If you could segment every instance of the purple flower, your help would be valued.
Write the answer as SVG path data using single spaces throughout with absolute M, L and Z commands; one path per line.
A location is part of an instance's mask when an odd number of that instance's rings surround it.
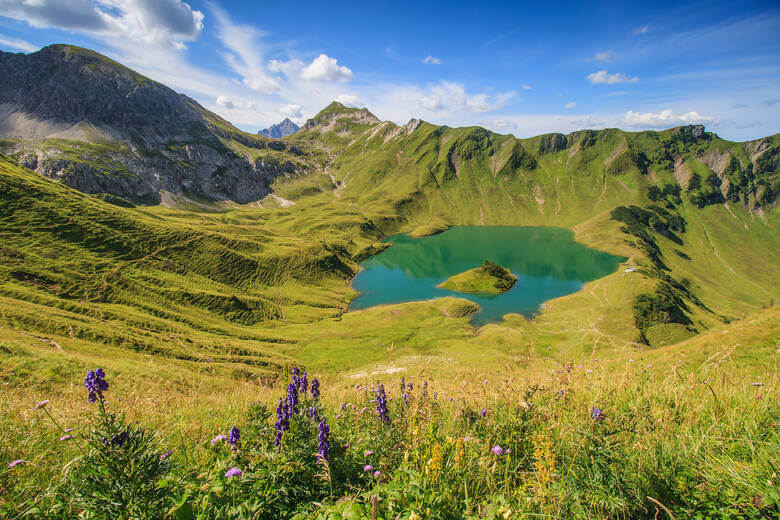
M 603 419 L 603 415 L 601 409 L 596 407 L 592 407 L 591 412 L 593 417 L 595 421 L 600 421 Z
M 386 423 L 389 422 L 389 411 L 387 405 L 387 400 L 383 384 L 379 384 L 377 390 L 377 394 L 376 401 L 377 405 L 376 409 L 380 420 Z
M 318 450 L 319 454 L 323 459 L 327 461 L 330 448 L 329 434 L 330 432 L 329 426 L 324 418 L 323 418 L 318 427 Z
M 38 403 L 34 406 L 33 410 L 36 410 L 44 408 L 50 401 L 50 400 L 46 399 L 48 400 L 44 400 Z
M 111 439 L 110 444 L 120 447 L 124 445 L 127 440 L 129 439 L 129 435 L 127 431 L 124 431 L 118 434 L 112 435 Z
M 71 433 L 73 430 L 73 428 L 66 428 L 64 431 L 67 433 Z
M 88 398 L 90 403 L 94 403 L 98 398 L 102 400 L 103 396 L 102 392 L 108 390 L 109 386 L 105 379 L 105 373 L 102 368 L 99 368 L 94 371 L 90 370 L 87 374 L 84 383 L 85 386 L 88 390 Z
M 287 388 L 287 392 L 288 416 L 291 417 L 297 414 L 298 410 L 297 406 L 299 402 L 299 396 L 297 386 L 296 384 L 290 383 Z
M 276 410 L 277 420 L 275 427 L 277 434 L 274 440 L 275 445 L 281 449 L 281 443 L 282 437 L 285 431 L 289 430 L 290 409 L 286 402 L 280 399 Z
M 503 454 L 504 452 L 503 448 L 499 445 L 495 445 L 491 450 L 496 456 L 499 456 Z
M 370 465 L 365 465 L 363 469 L 364 472 L 369 472 L 373 470 L 373 467 Z
M 379 478 L 381 476 L 381 472 L 378 470 L 376 470 L 373 474 L 373 475 L 375 478 Z
M 366 450 L 364 453 L 364 456 L 368 457 L 374 454 L 374 451 L 370 450 Z
M 240 447 L 240 430 L 235 426 L 233 426 L 229 433 L 228 442 L 231 446 L 234 451 Z
M 308 408 L 308 415 L 310 419 L 316 422 L 319 420 L 319 416 L 316 407 L 312 406 Z
M 237 477 L 242 475 L 242 470 L 233 466 L 226 471 L 225 476 L 227 478 Z
M 307 392 L 308 388 L 308 376 L 306 371 L 304 371 L 302 376 L 299 379 L 298 384 L 298 388 L 299 392 L 304 394 Z
M 65 441 L 69 440 L 73 438 L 73 436 L 69 435 L 62 435 L 59 440 L 61 441 Z
M 25 462 L 27 462 L 22 459 L 17 459 L 8 464 L 8 468 L 13 468 L 16 466 Z
M 488 410 L 485 406 L 480 412 L 480 416 L 484 418 L 485 417 L 487 416 Z
M 164 460 L 168 458 L 173 452 L 172 450 L 169 450 L 164 453 L 160 455 L 160 460 Z
M 228 440 L 228 436 L 221 434 L 219 434 L 214 437 L 211 441 L 211 446 L 213 446 L 219 442 L 223 441 Z

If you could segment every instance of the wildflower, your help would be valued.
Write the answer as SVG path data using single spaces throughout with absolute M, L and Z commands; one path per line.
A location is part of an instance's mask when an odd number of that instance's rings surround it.
M 314 399 L 318 399 L 320 395 L 320 384 L 317 378 L 313 378 L 312 382 L 311 383 L 311 394 Z
M 432 453 L 431 459 L 428 461 L 428 466 L 427 471 L 429 471 L 431 475 L 433 481 L 438 480 L 442 469 L 442 451 L 440 446 L 438 443 L 433 446 Z
M 484 380 L 483 383 L 483 385 L 487 385 L 488 384 L 488 380 Z
M 298 413 L 298 409 L 297 407 L 299 400 L 298 390 L 296 384 L 290 383 L 287 389 L 288 393 L 287 397 L 288 409 L 288 416 L 290 417 Z
M 405 392 L 406 386 L 405 377 L 402 377 L 400 385 L 400 390 L 403 394 Z
M 318 413 L 316 407 L 312 406 L 308 408 L 308 415 L 310 419 L 316 422 L 317 422 L 319 418 Z
M 551 350 L 551 347 L 549 346 L 545 349 L 547 350 Z
M 370 450 L 366 450 L 364 453 L 364 456 L 368 457 L 374 454 L 374 451 Z
M 172 450 L 169 450 L 164 453 L 160 455 L 160 460 L 164 460 L 168 458 L 173 452 Z
M 240 430 L 234 425 L 231 430 L 228 438 L 228 442 L 231 446 L 235 452 L 240 446 Z
M 319 453 L 322 458 L 327 461 L 330 448 L 329 434 L 330 432 L 329 426 L 324 418 L 323 418 L 318 427 L 319 434 L 318 435 L 318 447 Z
M 596 407 L 592 407 L 591 412 L 595 421 L 600 421 L 603 419 L 603 415 L 601 409 Z
M 228 440 L 228 436 L 221 434 L 219 434 L 214 437 L 211 441 L 211 446 L 213 446 L 219 442 L 223 441 Z
M 491 450 L 496 456 L 499 456 L 503 454 L 504 452 L 503 448 L 499 445 L 495 445 Z
M 66 428 L 64 431 L 67 433 L 71 433 L 73 430 L 73 428 Z
M 373 467 L 370 465 L 365 465 L 363 469 L 364 472 L 369 472 L 373 470 Z
M 283 434 L 283 433 L 289 429 L 289 422 L 290 414 L 288 416 L 289 408 L 281 398 L 276 411 L 277 418 L 277 422 L 275 423 L 275 427 L 277 434 L 274 440 L 275 446 L 280 446 Z
M 227 478 L 237 477 L 242 475 L 242 470 L 238 468 L 234 467 L 232 467 L 226 471 L 225 476 Z
M 381 476 L 381 472 L 379 470 L 375 470 L 377 471 L 374 471 L 373 475 L 375 478 L 379 478 Z
M 129 435 L 127 431 L 124 431 L 119 434 L 112 435 L 110 444 L 120 447 L 124 445 L 125 442 L 129 439 Z
M 487 416 L 488 410 L 485 406 L 480 412 L 480 416 L 484 418 L 485 417 Z
M 109 386 L 105 379 L 105 373 L 102 368 L 99 368 L 94 371 L 90 370 L 87 374 L 84 383 L 85 386 L 88 390 L 88 398 L 90 403 L 94 403 L 99 397 L 102 401 L 103 396 L 102 392 L 108 390 Z
M 34 406 L 33 410 L 36 410 L 44 408 L 50 401 L 50 400 L 46 399 L 48 400 L 44 400 L 38 403 Z
M 62 435 L 59 440 L 61 441 L 65 441 L 69 440 L 73 438 L 73 436 L 69 435 Z
M 635 362 L 634 361 L 634 360 L 633 358 L 629 358 L 628 362 L 629 361 L 631 363 Z
M 298 385 L 298 390 L 305 395 L 308 389 L 308 376 L 306 371 L 304 371 L 302 376 L 300 377 Z
M 376 409 L 379 417 L 383 422 L 389 422 L 389 411 L 387 407 L 387 403 L 386 396 L 383 384 L 380 384 L 377 389 L 377 397 L 376 399 L 377 405 Z
M 405 405 L 408 406 L 409 404 L 408 397 L 409 399 L 409 394 L 408 394 L 404 392 L 402 395 L 403 400 Z
M 17 459 L 8 464 L 8 468 L 13 468 L 16 466 L 25 462 L 27 462 L 22 459 Z

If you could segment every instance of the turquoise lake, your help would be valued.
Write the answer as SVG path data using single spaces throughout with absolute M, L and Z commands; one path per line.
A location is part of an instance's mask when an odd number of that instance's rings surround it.
M 472 316 L 472 322 L 477 326 L 499 321 L 508 313 L 519 313 L 531 318 L 538 311 L 543 302 L 578 291 L 587 282 L 613 273 L 625 258 L 592 249 L 575 242 L 573 232 L 567 229 L 543 227 L 483 226 L 458 226 L 436 235 L 417 239 L 404 235 L 397 235 L 384 239 L 393 246 L 359 264 L 363 267 L 351 284 L 361 295 L 351 303 L 351 311 L 384 304 L 424 300 L 447 296 L 461 297 L 479 304 L 482 310 Z M 512 271 L 519 278 L 514 287 L 502 295 L 460 293 L 435 287 L 451 276 L 480 265 L 486 259 L 496 262 Z

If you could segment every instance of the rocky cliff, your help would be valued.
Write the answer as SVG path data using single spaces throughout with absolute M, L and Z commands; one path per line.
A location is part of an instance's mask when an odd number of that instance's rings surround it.
M 304 166 L 301 149 L 243 132 L 189 98 L 93 51 L 72 46 L 53 45 L 31 54 L 0 53 L 0 151 L 12 156 L 23 165 L 87 193 L 107 192 L 141 202 L 157 203 L 165 191 L 242 202 L 258 200 L 267 194 L 270 181 L 277 176 L 293 173 Z

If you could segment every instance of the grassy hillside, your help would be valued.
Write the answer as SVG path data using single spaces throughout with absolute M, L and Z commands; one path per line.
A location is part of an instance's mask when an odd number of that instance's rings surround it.
M 75 451 L 32 405 L 43 398 L 52 399 L 51 414 L 63 424 L 82 424 L 88 409 L 82 385 L 85 368 L 105 367 L 111 378 L 110 407 L 160 432 L 160 444 L 174 448 L 174 471 L 164 481 L 166 508 L 183 518 L 251 518 L 260 509 L 275 518 L 369 517 L 374 507 L 378 518 L 523 518 L 518 511 L 553 517 L 653 518 L 667 509 L 679 518 L 767 517 L 777 510 L 776 451 L 776 385 L 780 242 L 777 213 L 779 136 L 749 143 L 730 143 L 690 126 L 661 132 L 587 131 L 519 140 L 474 128 L 447 128 L 414 121 L 403 127 L 375 121 L 369 112 L 333 104 L 283 144 L 306 149 L 306 169 L 273 180 L 273 197 L 247 205 L 170 195 L 161 206 L 123 207 L 120 200 L 83 194 L 43 177 L 0 155 L 0 395 L 6 402 L 0 448 L 2 467 L 19 458 L 29 462 L 0 474 L 0 517 L 69 518 L 83 506 L 64 467 Z M 475 330 L 467 316 L 475 310 L 462 300 L 451 298 L 346 311 L 355 294 L 348 284 L 361 260 L 388 247 L 378 240 L 394 233 L 432 234 L 457 224 L 558 226 L 572 229 L 579 243 L 629 258 L 616 272 L 587 284 L 579 292 L 547 302 L 534 320 L 516 314 Z M 317 425 L 299 413 L 281 451 L 273 445 L 273 411 L 295 365 L 303 366 L 329 389 L 316 409 L 333 428 L 333 464 L 317 465 L 310 456 L 317 448 Z M 355 384 L 388 383 L 391 416 L 385 428 L 374 415 L 377 389 L 354 391 Z M 209 438 L 238 424 L 246 436 L 243 451 L 211 449 Z M 410 409 L 396 386 L 401 375 L 415 381 Z M 246 144 L 236 140 L 225 146 L 261 161 Z M 246 471 L 239 481 L 223 476 L 231 464 Z M 512 450 L 510 457 L 491 451 L 496 444 Z M 370 461 L 381 475 L 361 470 Z M 591 414 L 604 408 L 604 422 Z M 382 456 L 367 460 L 366 449 Z

